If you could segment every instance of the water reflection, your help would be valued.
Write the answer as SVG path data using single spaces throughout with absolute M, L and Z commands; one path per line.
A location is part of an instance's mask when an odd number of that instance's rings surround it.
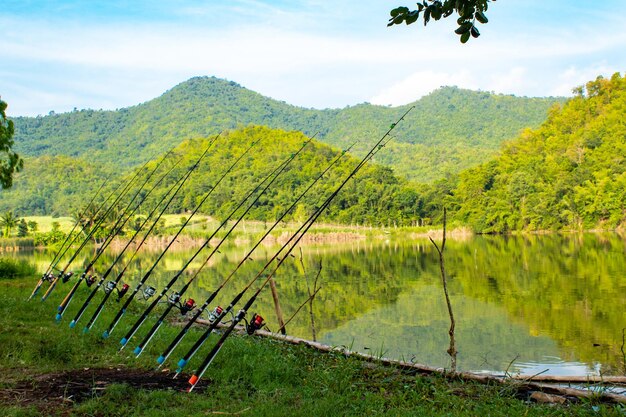
M 616 234 L 577 234 L 515 237 L 476 237 L 469 240 L 448 242 L 446 251 L 450 290 L 457 323 L 459 369 L 501 371 L 508 368 L 511 373 L 533 374 L 549 369 L 547 375 L 623 374 L 622 330 L 626 325 L 625 240 Z M 375 243 L 360 241 L 353 244 L 305 246 L 301 263 L 298 252 L 282 266 L 275 277 L 284 313 L 288 317 L 306 300 L 308 293 L 302 265 L 311 278 L 317 273 L 321 262 L 320 282 L 323 287 L 314 304 L 315 324 L 319 341 L 333 345 L 343 345 L 363 352 L 419 362 L 433 366 L 449 366 L 446 353 L 448 321 L 434 248 L 425 240 L 408 242 L 393 241 Z M 200 303 L 219 285 L 246 253 L 246 247 L 230 247 L 215 256 L 186 294 Z M 215 302 L 225 305 L 261 268 L 276 250 L 276 246 L 261 246 L 229 283 Z M 168 254 L 147 283 L 160 289 L 192 254 L 193 249 Z M 311 338 L 310 318 L 305 309 L 287 327 L 289 334 Z M 252 309 L 265 316 L 272 330 L 277 328 L 271 296 L 267 290 Z M 158 256 L 156 252 L 141 255 L 126 278 L 133 285 L 142 272 L 147 270 Z M 51 258 L 49 253 L 34 252 L 14 255 L 29 258 L 43 270 Z M 178 289 L 205 260 L 202 254 L 173 288 Z M 100 265 L 110 265 L 115 255 L 108 253 L 101 258 Z M 87 263 L 87 255 L 77 262 Z

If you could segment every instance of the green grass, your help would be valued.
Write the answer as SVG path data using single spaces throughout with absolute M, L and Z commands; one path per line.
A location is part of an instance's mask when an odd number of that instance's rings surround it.
M 58 222 L 60 226 L 60 230 L 65 233 L 68 233 L 73 227 L 76 221 L 70 217 L 63 217 L 41 216 L 24 216 L 23 219 L 27 222 L 33 221 L 37 222 L 38 226 L 38 232 L 48 232 L 52 230 L 52 222 Z
M 4 257 L 0 257 L 0 279 L 11 279 L 21 277 L 33 276 L 36 272 L 35 267 L 27 262 Z
M 9 393 L 22 381 L 35 381 L 45 373 L 88 368 L 111 368 L 153 370 L 157 356 L 179 330 L 174 326 L 164 326 L 138 360 L 130 352 L 147 329 L 143 329 L 122 354 L 117 353 L 117 342 L 143 306 L 138 301 L 108 340 L 102 340 L 99 335 L 117 309 L 110 304 L 92 332 L 82 335 L 79 328 L 72 330 L 66 325 L 87 293 L 86 287 L 81 289 L 61 324 L 54 323 L 55 307 L 68 290 L 68 284 L 59 286 L 46 303 L 25 301 L 35 282 L 31 279 L 0 280 L 0 416 L 42 415 L 153 416 L 200 416 L 230 413 L 246 416 L 575 416 L 624 416 L 624 408 L 585 401 L 574 404 L 553 406 L 532 404 L 515 397 L 517 389 L 497 384 L 489 385 L 431 376 L 413 375 L 395 368 L 371 364 L 336 353 L 321 353 L 310 348 L 254 337 L 235 336 L 229 339 L 203 378 L 209 382 L 209 391 L 188 393 L 169 390 L 151 390 L 134 388 L 123 383 L 108 386 L 100 396 L 73 403 L 59 401 L 52 406 L 39 403 L 21 406 L 3 396 L 2 391 Z M 200 333 L 195 328 L 166 364 L 171 367 Z M 206 345 L 189 365 L 192 369 L 208 350 Z

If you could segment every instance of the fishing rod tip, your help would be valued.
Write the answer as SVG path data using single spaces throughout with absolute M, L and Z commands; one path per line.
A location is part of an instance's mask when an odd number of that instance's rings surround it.
M 60 322 L 62 318 L 62 315 L 59 313 L 57 313 L 55 317 L 55 320 L 58 322 Z
M 89 329 L 90 328 L 86 326 L 85 328 L 84 326 L 82 333 L 84 334 L 88 333 Z
M 105 330 L 102 335 L 103 338 L 106 339 L 109 337 L 109 332 Z
M 76 324 L 76 321 L 74 320 L 72 320 L 69 325 L 70 328 L 74 328 Z

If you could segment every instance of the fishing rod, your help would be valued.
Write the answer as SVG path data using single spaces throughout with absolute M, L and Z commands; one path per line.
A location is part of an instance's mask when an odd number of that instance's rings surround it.
M 64 242 L 51 263 L 38 282 L 27 301 L 30 301 L 38 292 L 45 281 L 52 281 L 54 278 L 52 272 L 56 267 L 67 251 L 71 248 L 73 244 L 80 235 L 85 232 L 87 225 L 94 222 L 98 214 L 110 198 L 124 183 L 121 183 L 111 192 L 99 206 L 87 222 L 84 222 L 82 216 L 87 212 L 89 207 L 95 200 L 99 193 L 99 192 L 108 181 L 112 175 L 111 173 L 100 186 L 91 201 L 79 216 L 74 227 L 67 236 Z M 82 223 L 81 231 L 76 234 L 72 234 L 76 226 Z M 66 247 L 64 244 L 71 238 Z
M 179 302 L 186 291 L 215 253 L 219 251 L 219 247 L 223 244 L 231 233 L 255 205 L 260 198 L 288 166 L 312 140 L 312 138 L 304 142 L 305 143 L 299 149 L 267 176 L 251 191 L 244 198 L 230 213 L 213 233 L 173 278 L 163 290 L 160 295 L 142 315 L 136 324 L 128 333 L 131 337 L 145 320 L 147 316 L 156 305 L 159 299 L 162 298 L 173 285 L 204 247 L 208 246 L 210 241 L 217 233 L 243 205 L 250 197 L 256 193 L 265 182 L 268 182 L 256 197 L 234 223 L 220 241 L 213 249 L 200 267 L 180 290 L 170 295 L 167 307 L 139 345 L 135 349 L 133 353 L 138 357 L 158 330 L 171 310 L 175 307 L 179 308 L 182 315 L 185 315 L 195 307 L 195 301 L 191 298 L 182 303 Z M 130 337 L 125 338 L 128 341 Z
M 218 287 L 197 310 L 194 315 L 186 324 L 161 355 L 157 358 L 158 367 L 161 367 L 162 365 L 182 340 L 191 327 L 202 314 L 218 294 L 223 287 L 227 284 L 239 269 L 250 257 L 256 249 L 273 230 L 293 209 L 299 202 L 324 175 L 357 143 L 355 142 L 348 148 L 342 151 L 339 156 L 332 161 L 307 187 L 292 203 L 263 235 L 241 260 L 235 268 L 222 282 Z M 222 308 L 218 305 L 208 316 L 215 317 L 222 312 Z
M 64 312 L 67 308 L 81 282 L 87 275 L 97 260 L 96 256 L 85 269 L 70 291 L 59 306 L 56 317 L 56 321 L 60 321 Z M 159 178 L 153 185 L 146 194 L 144 194 L 139 202 L 126 217 L 123 223 L 116 230 L 122 230 L 130 219 L 133 218 L 136 212 L 142 205 L 158 185 L 173 171 L 176 166 L 180 163 L 181 158 L 168 169 L 166 173 Z M 140 232 L 141 228 L 138 228 L 133 236 L 129 239 L 124 247 L 102 277 L 94 289 L 92 293 L 98 290 L 102 283 L 110 273 L 115 265 L 121 258 L 126 250 L 134 240 L 135 236 Z M 136 197 L 142 190 L 151 177 L 161 164 L 159 163 L 146 180 L 135 196 Z M 101 254 L 112 241 L 115 234 L 109 241 L 100 248 L 101 250 L 97 256 Z M 95 275 L 86 280 L 87 287 L 93 285 L 95 279 Z M 169 151 L 161 162 L 165 161 L 165 159 L 171 151 Z M 90 294 L 89 300 L 94 296 Z
M 57 262 L 65 253 L 69 248 L 71 244 L 66 247 L 66 243 L 74 236 L 73 234 L 76 229 L 81 223 L 81 221 L 86 213 L 87 213 L 102 189 L 108 182 L 113 174 L 114 173 L 110 173 L 102 182 L 87 205 L 85 207 L 82 212 L 80 212 L 75 223 L 56 253 L 55 254 L 50 264 L 46 270 L 43 275 L 45 276 L 52 271 Z M 90 219 L 93 220 L 93 217 Z
M 67 282 L 74 273 L 70 273 L 66 274 L 67 269 L 86 245 L 99 227 L 123 196 L 129 191 L 130 187 L 148 163 L 147 161 L 133 176 L 108 208 L 96 223 L 91 227 L 90 231 L 69 260 L 66 265 L 52 281 L 46 292 L 42 297 L 42 302 L 46 299 L 54 289 L 60 278 L 63 282 Z
M 328 206 L 349 180 L 357 174 L 360 170 L 380 149 L 386 145 L 385 139 L 389 136 L 391 132 L 405 117 L 415 106 L 411 106 L 395 123 L 393 123 L 388 130 L 352 171 L 318 209 L 309 218 L 289 240 L 295 240 L 291 246 L 262 284 L 233 319 L 230 325 L 204 360 L 196 372 L 189 380 L 190 387 L 188 391 L 191 392 L 198 382 L 223 345 L 224 341 L 232 332 L 237 324 L 244 319 L 247 311 L 254 303 L 262 290 L 280 267 L 317 219 Z M 247 333 L 252 334 L 264 325 L 262 317 L 254 313 L 246 327 Z M 259 278 L 263 270 L 250 282 L 246 288 L 235 297 L 235 303 L 231 302 L 228 309 L 231 310 L 234 305 L 243 295 L 248 288 Z M 217 326 L 228 311 L 223 311 L 211 325 L 205 334 L 209 335 Z M 280 253 L 285 246 L 276 253 Z M 268 264 L 274 260 L 272 259 Z
M 104 339 L 108 337 L 125 313 L 128 306 L 132 301 L 143 285 L 151 275 L 155 268 L 167 251 L 172 245 L 183 230 L 200 208 L 221 182 L 243 158 L 259 141 L 259 139 L 251 144 L 227 170 L 223 174 L 216 183 L 202 199 L 175 235 L 170 241 L 164 250 L 151 267 L 142 278 L 115 317 L 103 334 Z M 150 296 L 154 295 L 154 287 L 150 287 L 146 290 L 150 290 Z
M 309 223 L 316 213 L 324 208 L 324 204 L 319 208 L 317 208 L 314 212 L 279 249 L 257 274 L 231 302 L 225 310 L 219 306 L 209 315 L 209 320 L 210 324 L 208 328 L 195 343 L 185 356 L 179 360 L 175 378 L 182 372 L 182 370 L 209 337 L 216 328 L 220 322 L 234 307 L 236 303 L 238 303 L 245 293 L 256 281 L 263 273 L 276 259 L 281 260 L 279 256 L 284 249 L 290 244 Z M 286 259 L 287 255 L 281 259 Z
M 198 167 L 204 155 L 189 169 L 186 174 L 175 183 L 172 186 L 165 195 L 164 198 L 168 195 L 170 196 L 165 205 L 162 207 L 160 212 L 137 246 L 130 259 L 119 273 L 115 280 L 109 282 L 105 288 L 105 293 L 103 298 L 85 327 L 83 329 L 83 333 L 88 332 L 95 322 L 104 308 L 105 304 L 112 292 L 116 289 L 118 293 L 118 302 L 129 291 L 129 284 L 124 284 L 120 290 L 117 286 L 121 280 L 127 269 L 132 263 L 135 257 L 139 252 L 141 248 L 165 212 L 194 170 Z M 86 301 L 70 324 L 70 327 L 74 327 L 76 323 L 80 318 L 85 310 L 88 306 L 90 299 Z M 148 215 L 139 228 L 142 230 L 159 206 L 157 204 L 149 215 Z

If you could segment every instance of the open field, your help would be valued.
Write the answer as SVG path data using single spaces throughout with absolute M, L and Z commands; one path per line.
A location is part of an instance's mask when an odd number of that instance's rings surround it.
M 33 221 L 37 222 L 39 232 L 48 232 L 52 230 L 52 222 L 58 222 L 62 232 L 67 233 L 71 230 L 74 225 L 74 219 L 70 217 L 63 217 L 41 216 L 24 216 L 19 219 L 23 218 L 27 222 Z

